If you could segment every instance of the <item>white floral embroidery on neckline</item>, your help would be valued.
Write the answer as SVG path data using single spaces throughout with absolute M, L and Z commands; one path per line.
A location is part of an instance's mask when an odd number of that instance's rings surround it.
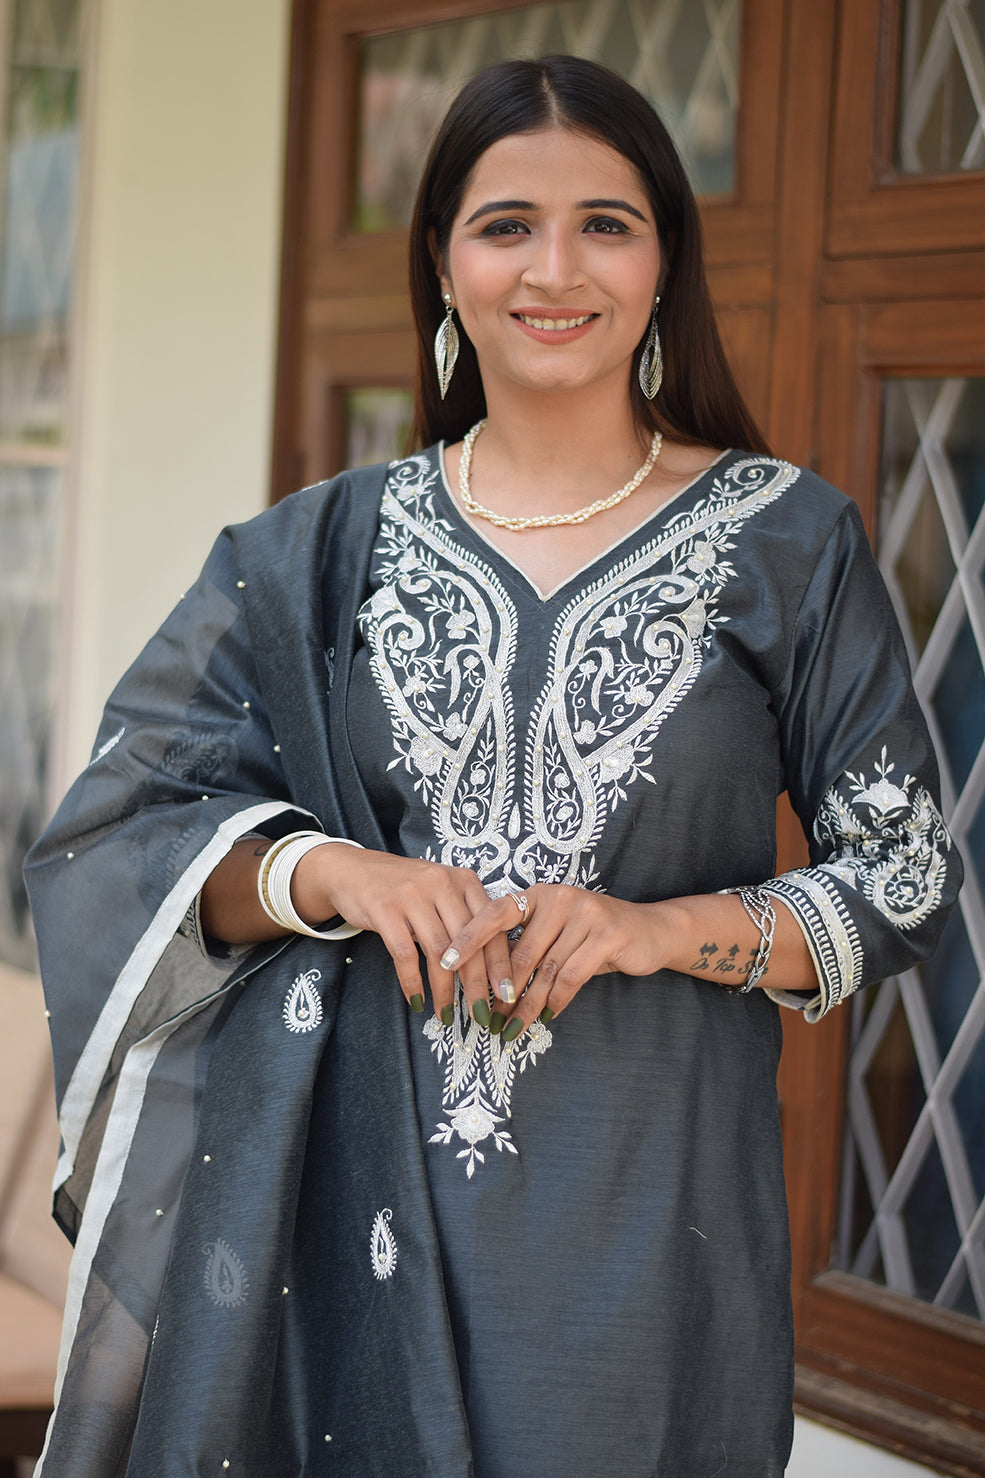
M 649 771 L 657 732 L 696 682 L 719 617 L 716 598 L 736 573 L 728 557 L 745 522 L 783 494 L 800 474 L 791 464 L 756 458 L 735 461 L 711 478 L 700 496 L 653 529 L 647 541 L 570 598 L 554 622 L 548 671 L 533 710 L 520 767 L 515 747 L 513 697 L 509 684 L 517 649 L 519 616 L 507 590 L 490 565 L 458 541 L 457 531 L 434 506 L 440 471 L 421 456 L 390 467 L 373 567 L 379 585 L 358 616 L 373 676 L 390 715 L 395 755 L 388 768 L 402 767 L 430 816 L 437 847 L 430 859 L 475 870 L 490 892 L 544 881 L 598 887 L 595 847 L 613 812 L 628 801 L 631 787 L 654 781 Z M 423 1029 L 446 1073 L 442 1102 L 448 1116 L 430 1142 L 459 1143 L 469 1179 L 485 1158 L 480 1144 L 518 1154 L 508 1128 L 514 1075 L 551 1046 L 552 1034 L 538 1022 L 516 1043 L 505 1043 L 469 1018 L 459 994 L 454 1026 L 430 1020 Z

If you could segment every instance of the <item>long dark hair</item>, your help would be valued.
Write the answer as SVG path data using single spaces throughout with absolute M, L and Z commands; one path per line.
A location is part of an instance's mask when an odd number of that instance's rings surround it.
M 572 56 L 501 62 L 480 72 L 463 87 L 446 114 L 429 153 L 417 197 L 410 235 L 410 290 L 418 344 L 413 441 L 419 448 L 441 439 L 456 441 L 487 412 L 475 349 L 460 328 L 460 354 L 445 401 L 439 397 L 432 345 L 444 311 L 430 243 L 445 257 L 453 223 L 469 179 L 481 154 L 500 138 L 561 124 L 610 146 L 635 166 L 654 211 L 666 272 L 658 315 L 665 367 L 662 387 L 655 401 L 648 402 L 631 375 L 632 416 L 644 442 L 658 429 L 681 442 L 770 453 L 768 446 L 743 401 L 726 360 L 712 310 L 702 262 L 700 222 L 694 197 L 672 139 L 651 106 L 628 82 L 601 65 Z

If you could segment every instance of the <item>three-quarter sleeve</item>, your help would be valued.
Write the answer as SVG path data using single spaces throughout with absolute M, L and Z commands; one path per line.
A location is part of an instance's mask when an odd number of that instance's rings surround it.
M 906 650 L 892 606 L 854 504 L 846 506 L 825 544 L 800 604 L 780 694 L 776 695 L 788 793 L 809 840 L 809 865 L 772 879 L 766 888 L 790 909 L 803 932 L 817 972 L 819 988 L 815 997 L 772 990 L 779 1003 L 801 1008 L 813 1022 L 860 987 L 910 967 L 933 952 L 963 876 L 962 862 L 942 819 L 937 764 L 927 726 L 914 693 Z

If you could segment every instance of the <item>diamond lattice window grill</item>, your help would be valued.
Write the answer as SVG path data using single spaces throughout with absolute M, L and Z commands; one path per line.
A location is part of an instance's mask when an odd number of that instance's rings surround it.
M 985 169 L 985 0 L 906 0 L 903 15 L 902 58 L 898 145 L 900 169 L 911 174 Z
M 738 46 L 741 0 L 563 0 L 541 3 L 368 39 L 363 47 L 355 225 L 361 230 L 397 229 L 408 225 L 421 165 L 435 127 L 460 86 L 480 68 L 503 59 L 565 52 L 600 61 L 622 74 L 655 104 L 689 163 L 694 186 L 700 193 L 723 193 L 733 188 L 735 127 L 738 104 Z
M 967 867 L 964 889 L 935 960 L 860 994 L 853 1002 L 838 1262 L 857 1275 L 978 1319 L 985 1315 L 985 815 L 985 379 L 934 382 L 896 381 L 885 386 L 884 494 L 878 557 L 908 643 L 915 682 L 941 762 L 944 813 Z

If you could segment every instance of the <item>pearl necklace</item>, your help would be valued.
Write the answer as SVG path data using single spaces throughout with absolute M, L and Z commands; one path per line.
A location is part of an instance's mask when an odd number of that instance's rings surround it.
M 483 418 L 464 436 L 459 468 L 459 494 L 463 505 L 470 514 L 490 522 L 498 527 L 519 531 L 524 529 L 577 524 L 582 523 L 600 513 L 616 506 L 635 492 L 652 470 L 661 450 L 662 438 L 660 431 L 654 433 L 647 458 L 630 481 L 615 493 L 606 498 L 598 500 L 570 515 L 545 515 L 530 517 L 511 517 L 498 514 L 482 506 L 471 496 L 471 464 L 475 441 L 487 423 Z

